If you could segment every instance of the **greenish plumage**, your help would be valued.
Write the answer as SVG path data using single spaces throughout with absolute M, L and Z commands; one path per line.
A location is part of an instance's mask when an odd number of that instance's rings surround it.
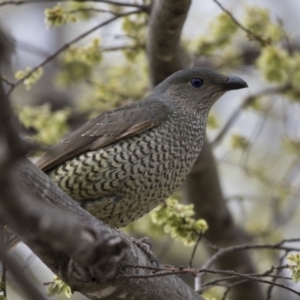
M 68 194 L 96 217 L 115 227 L 122 227 L 144 215 L 164 200 L 182 183 L 192 167 L 200 152 L 205 138 L 205 129 L 208 113 L 213 103 L 227 90 L 242 88 L 248 85 L 238 77 L 228 77 L 206 68 L 183 70 L 173 74 L 162 83 L 156 87 L 150 95 L 142 101 L 125 106 L 103 114 L 88 122 L 51 149 L 41 157 L 37 164 L 41 168 Z M 194 87 L 191 83 L 194 78 L 200 78 L 201 87 Z

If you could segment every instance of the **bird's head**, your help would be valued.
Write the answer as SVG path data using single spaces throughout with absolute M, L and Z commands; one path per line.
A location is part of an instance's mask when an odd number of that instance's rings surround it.
M 179 71 L 173 74 L 155 88 L 154 93 L 158 92 L 159 94 L 163 95 L 164 100 L 173 103 L 177 106 L 183 107 L 185 109 L 189 109 L 208 112 L 212 105 L 227 91 L 245 88 L 248 87 L 247 82 L 236 76 L 226 76 L 208 68 L 196 68 L 192 69 L 187 69 Z

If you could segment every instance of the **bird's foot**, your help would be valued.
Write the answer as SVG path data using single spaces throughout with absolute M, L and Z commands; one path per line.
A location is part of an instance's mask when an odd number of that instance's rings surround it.
M 158 259 L 151 250 L 152 246 L 151 240 L 147 237 L 145 237 L 138 239 L 131 237 L 130 240 L 142 250 L 148 257 L 151 262 L 151 263 L 155 263 L 156 267 L 159 267 L 159 261 Z

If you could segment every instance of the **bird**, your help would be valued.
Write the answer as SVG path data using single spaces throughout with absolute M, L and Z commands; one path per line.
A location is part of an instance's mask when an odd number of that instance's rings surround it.
M 199 67 L 190 69 L 185 69 L 175 72 L 154 88 L 152 92 L 142 100 L 103 113 L 84 124 L 46 152 L 35 164 L 48 175 L 57 185 L 94 216 L 115 228 L 121 228 L 145 215 L 159 204 L 167 199 L 184 181 L 200 153 L 203 146 L 206 134 L 206 125 L 209 112 L 213 104 L 227 91 L 241 89 L 249 86 L 241 77 L 224 75 L 212 69 Z

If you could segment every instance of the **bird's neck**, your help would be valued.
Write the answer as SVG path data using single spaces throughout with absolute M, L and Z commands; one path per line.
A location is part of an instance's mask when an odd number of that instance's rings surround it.
M 185 105 L 181 105 L 183 104 L 177 102 L 173 102 L 171 107 L 172 111 L 174 111 L 178 113 L 183 116 L 186 120 L 199 125 L 206 125 L 207 120 L 210 108 L 206 107 L 202 107 L 198 105 L 198 106 L 193 103 L 189 103 Z

